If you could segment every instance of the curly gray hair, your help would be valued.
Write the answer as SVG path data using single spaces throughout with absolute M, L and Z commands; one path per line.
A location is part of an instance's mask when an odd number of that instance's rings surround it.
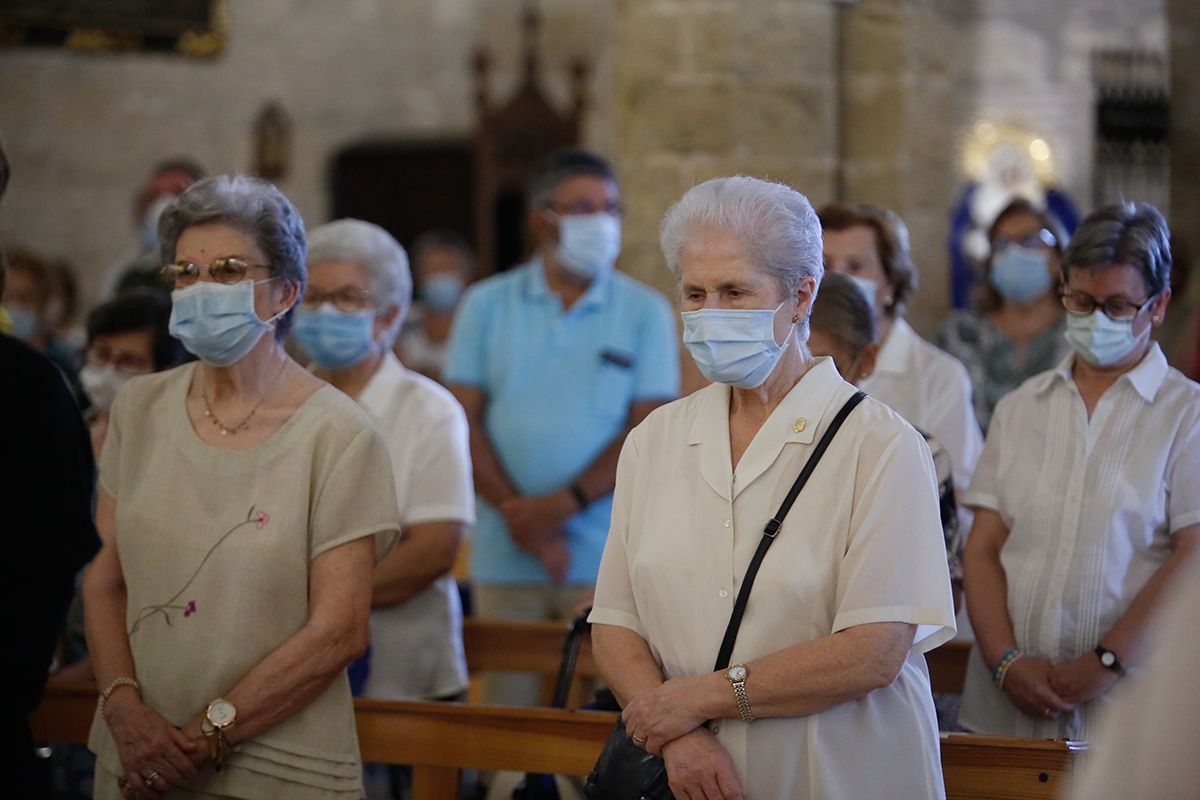
M 296 285 L 299 293 L 303 293 L 307 281 L 305 228 L 301 215 L 276 186 L 259 178 L 243 175 L 220 175 L 193 183 L 162 212 L 158 224 L 162 261 L 168 264 L 175 259 L 178 240 L 187 228 L 209 223 L 223 223 L 238 229 L 250 236 L 266 256 L 271 275 Z M 296 305 L 292 306 L 277 322 L 274 335 L 279 342 L 285 339 L 293 323 Z
M 394 237 L 380 226 L 356 219 L 347 218 L 334 221 L 314 228 L 309 237 L 308 262 L 312 266 L 323 261 L 347 261 L 359 265 L 367 276 L 372 297 L 380 311 L 394 307 L 399 308 L 399 313 L 384 337 L 384 342 L 390 347 L 402 325 L 411 304 L 413 283 L 407 253 Z

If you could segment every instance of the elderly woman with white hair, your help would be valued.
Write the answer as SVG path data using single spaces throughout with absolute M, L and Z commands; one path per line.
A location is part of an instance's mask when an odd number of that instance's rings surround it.
M 668 266 L 680 280 L 685 344 L 712 385 L 656 411 L 629 435 L 620 458 L 613 514 L 591 617 L 597 662 L 624 708 L 623 721 L 633 743 L 663 757 L 671 790 L 680 798 L 798 798 L 943 797 L 936 721 L 923 653 L 954 636 L 954 614 L 939 517 L 937 484 L 927 447 L 917 431 L 884 405 L 867 398 L 854 408 L 855 388 L 841 379 L 830 358 L 813 359 L 806 345 L 809 315 L 823 271 L 820 221 L 806 198 L 788 187 L 742 176 L 708 181 L 690 190 L 665 216 L 660 240 Z M 805 465 L 816 465 L 788 513 L 782 502 Z M 732 636 L 728 669 L 713 669 L 714 658 Z
M 97 755 L 96 798 L 218 797 L 359 798 L 363 785 L 346 666 L 367 647 L 373 565 L 394 542 L 399 525 L 388 449 L 363 412 L 348 398 L 312 375 L 287 355 L 282 346 L 306 282 L 304 226 L 295 208 L 274 186 L 255 178 L 223 176 L 194 183 L 163 212 L 159 224 L 165 278 L 174 286 L 170 330 L 200 361 L 130 381 L 115 398 L 101 461 L 97 524 L 104 546 L 85 577 L 86 631 L 101 694 L 89 744 Z
M 1163 323 L 1171 297 L 1169 229 L 1160 213 L 1148 204 L 1123 203 L 1096 210 L 1082 221 L 1063 256 L 1060 300 L 1067 313 L 1066 338 L 1074 350 L 1054 368 L 1030 379 L 998 402 L 976 475 L 965 500 L 977 513 L 964 553 L 965 597 L 979 646 L 969 663 L 959 722 L 977 732 L 1036 738 L 1088 738 L 1096 712 L 1124 675 L 1135 676 L 1148 655 L 1148 632 L 1161 605 L 1175 591 L 1177 576 L 1200 545 L 1200 387 L 1169 365 L 1150 332 Z
M 375 570 L 371 622 L 371 665 L 363 695 L 384 699 L 458 700 L 468 685 L 461 636 L 461 607 L 451 571 L 464 529 L 474 522 L 474 501 L 466 415 L 454 397 L 436 382 L 405 368 L 391 350 L 412 299 L 412 281 L 407 255 L 399 243 L 379 225 L 344 218 L 312 230 L 308 250 L 309 279 L 298 316 L 295 337 L 312 360 L 316 374 L 358 401 L 384 435 L 391 457 L 402 532 L 398 545 Z

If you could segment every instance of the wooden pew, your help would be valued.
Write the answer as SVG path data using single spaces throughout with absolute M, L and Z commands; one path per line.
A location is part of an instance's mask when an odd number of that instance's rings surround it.
M 527 622 L 469 618 L 464 620 L 463 635 L 468 668 L 472 672 L 496 670 L 535 673 L 542 676 L 543 704 L 548 704 L 549 692 L 558 670 L 567 630 L 566 623 L 544 622 Z M 969 642 L 950 641 L 926 655 L 933 691 L 961 694 L 971 647 Z M 591 650 L 590 637 L 585 637 L 576 670 L 576 675 L 590 679 L 598 676 Z M 582 706 L 586 700 L 572 696 L 570 707 Z
M 463 622 L 463 642 L 469 671 L 473 673 L 488 671 L 512 671 L 538 674 L 541 679 L 541 705 L 548 707 L 561 661 L 568 628 L 565 622 L 527 622 L 490 619 L 467 618 Z M 590 636 L 584 634 L 576 663 L 575 676 L 567 706 L 577 708 L 589 702 L 590 687 L 599 675 L 592 653 Z M 483 702 L 473 691 L 472 702 Z
M 614 713 L 505 708 L 439 703 L 420 703 L 358 700 L 356 706 L 358 733 L 364 761 L 414 764 L 414 800 L 453 800 L 458 790 L 458 771 L 464 768 L 583 775 L 589 772 L 615 720 Z M 1064 742 L 1008 739 L 963 734 L 944 737 L 940 743 L 948 800 L 1047 800 L 1060 797 L 1079 746 Z M 85 743 L 96 703 L 95 685 L 60 685 L 50 687 L 40 708 L 30 716 L 36 742 Z

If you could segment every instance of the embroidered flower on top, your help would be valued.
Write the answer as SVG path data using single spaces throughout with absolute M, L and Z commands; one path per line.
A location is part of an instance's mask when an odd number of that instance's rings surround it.
M 127 635 L 131 638 L 139 629 L 144 622 L 157 614 L 161 614 L 169 627 L 173 625 L 170 611 L 181 611 L 186 619 L 197 612 L 196 600 L 189 600 L 186 605 L 178 605 L 178 600 L 190 587 L 216 550 L 238 530 L 249 525 L 254 525 L 256 530 L 262 530 L 270 520 L 270 515 L 264 511 L 257 511 L 256 506 L 252 506 L 248 512 L 245 519 L 235 525 L 214 543 L 184 585 L 169 599 L 164 603 L 144 606 L 140 610 Z

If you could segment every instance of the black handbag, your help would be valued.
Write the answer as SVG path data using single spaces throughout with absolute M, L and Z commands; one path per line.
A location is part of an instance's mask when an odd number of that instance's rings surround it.
M 664 759 L 650 754 L 633 742 L 626 729 L 623 719 L 618 720 L 583 788 L 588 800 L 672 800 Z M 776 538 L 789 511 L 848 415 L 867 396 L 860 390 L 846 402 L 831 422 L 775 515 L 765 526 L 757 549 L 748 567 L 721 644 L 714 671 L 721 671 L 728 668 L 736 638 L 754 580 L 767 550 Z

